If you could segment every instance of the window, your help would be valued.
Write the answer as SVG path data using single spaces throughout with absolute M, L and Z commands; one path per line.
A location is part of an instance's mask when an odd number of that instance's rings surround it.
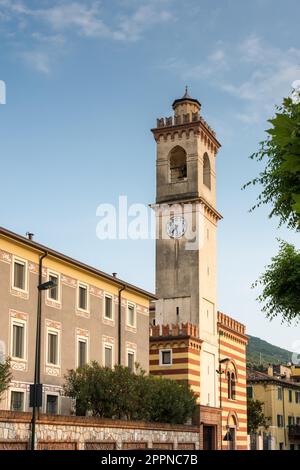
M 293 426 L 295 424 L 295 420 L 294 416 L 288 416 L 288 426 Z
M 78 287 L 78 308 L 81 310 L 83 310 L 87 311 L 88 309 L 88 289 L 87 285 L 81 284 L 79 284 Z
M 79 339 L 78 342 L 78 367 L 84 367 L 87 363 L 87 340 L 83 339 Z
M 127 308 L 127 325 L 133 327 L 137 326 L 136 325 L 136 309 L 134 304 L 128 303 Z
M 58 360 L 58 333 L 56 332 L 48 332 L 48 349 L 47 362 L 50 364 L 57 365 L 59 361 Z
M 227 372 L 227 391 L 228 399 L 231 399 L 231 376 L 230 372 Z
M 281 426 L 282 428 L 284 424 L 283 423 L 283 415 L 277 415 L 277 427 L 281 428 Z
M 59 302 L 60 282 L 59 275 L 53 273 L 49 273 L 48 276 L 48 280 L 53 282 L 57 285 L 56 286 L 48 290 L 47 291 L 48 298 L 49 300 L 53 300 L 57 302 Z
M 228 371 L 227 374 L 227 379 L 228 395 L 228 399 L 235 400 L 235 395 L 236 381 L 234 372 Z
M 181 146 L 177 146 L 171 150 L 169 162 L 170 162 L 170 182 L 173 183 L 184 181 L 187 177 L 187 159 L 185 150 Z
M 252 386 L 248 386 L 247 389 L 247 398 L 252 399 L 253 399 L 253 388 Z
M 127 351 L 127 366 L 128 368 L 132 373 L 135 372 L 135 355 L 134 351 Z
M 25 291 L 27 290 L 26 282 L 27 274 L 27 262 L 19 259 L 14 259 L 13 270 L 13 288 Z
M 23 359 L 25 358 L 25 325 L 24 323 L 14 322 L 12 325 L 12 355 L 14 358 Z
M 231 373 L 231 399 L 234 400 L 236 399 L 236 383 L 235 374 L 233 373 Z
M 172 365 L 172 350 L 170 349 L 166 349 L 164 350 L 160 350 L 160 365 Z
M 296 391 L 295 394 L 295 401 L 296 403 L 300 403 L 300 392 Z
M 292 402 L 292 390 L 288 390 L 288 400 L 291 404 Z
M 299 426 L 300 426 L 300 418 L 298 415 L 296 418 L 296 425 Z
M 24 397 L 24 392 L 15 391 L 11 391 L 11 405 L 10 407 L 11 411 L 24 411 L 24 406 L 25 402 Z
M 49 414 L 58 414 L 58 396 L 56 395 L 47 394 L 46 401 L 46 413 Z
M 106 294 L 105 297 L 104 314 L 105 318 L 111 320 L 113 320 L 113 301 L 112 296 Z
M 282 400 L 282 389 L 283 388 L 279 387 L 277 389 L 277 398 L 278 400 Z
M 203 160 L 203 181 L 204 185 L 210 189 L 211 189 L 211 169 L 209 157 L 207 153 L 204 153 Z
M 105 367 L 110 368 L 112 368 L 113 364 L 113 352 L 112 354 L 113 349 L 112 345 L 105 345 L 104 348 L 104 363 Z

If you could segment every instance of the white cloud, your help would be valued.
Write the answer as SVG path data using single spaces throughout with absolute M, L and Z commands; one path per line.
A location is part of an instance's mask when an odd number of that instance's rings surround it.
M 71 29 L 77 33 L 81 34 L 88 37 L 99 37 L 112 35 L 110 29 L 105 25 L 100 16 L 100 2 L 96 1 L 89 5 L 88 5 L 83 2 L 75 2 L 63 4 L 59 4 L 44 10 L 42 9 L 31 13 L 49 24 L 54 29 L 60 31 Z
M 209 57 L 209 59 L 213 61 L 213 62 L 217 62 L 222 61 L 225 59 L 225 52 L 221 49 L 216 49 Z
M 208 56 L 203 58 L 200 64 L 185 64 L 173 58 L 167 68 L 180 74 L 184 80 L 188 78 L 195 80 L 207 80 L 214 87 L 221 91 L 231 95 L 240 101 L 240 112 L 233 113 L 235 118 L 246 124 L 255 123 L 265 119 L 273 110 L 275 104 L 280 104 L 282 98 L 291 92 L 293 80 L 300 79 L 300 48 L 281 48 L 272 46 L 257 36 L 251 35 L 239 44 L 217 43 L 215 48 Z
M 18 25 L 17 31 L 23 34 L 22 42 L 26 44 L 26 39 L 30 38 L 40 43 L 40 48 L 22 52 L 22 56 L 38 70 L 44 73 L 49 73 L 51 63 L 54 63 L 57 56 L 54 46 L 66 44 L 70 35 L 96 39 L 105 38 L 112 40 L 133 41 L 139 40 L 148 29 L 158 24 L 173 21 L 174 17 L 168 5 L 169 1 L 145 0 L 125 2 L 119 2 L 114 14 L 109 21 L 105 20 L 104 3 L 97 0 L 85 0 L 79 1 L 57 0 L 48 6 L 33 8 L 28 1 L 14 0 L 0 0 L 0 20 L 4 18 L 8 25 L 11 19 Z M 15 36 L 16 25 L 12 23 L 11 28 L 6 31 L 6 38 L 13 32 Z M 42 49 L 42 44 L 46 45 L 46 49 Z M 51 43 L 53 47 L 53 52 L 50 48 Z
M 131 15 L 123 16 L 120 21 L 119 28 L 113 33 L 114 39 L 125 40 L 135 40 L 139 39 L 143 31 L 148 28 L 156 24 L 168 22 L 174 20 L 174 16 L 170 11 L 163 9 L 158 8 L 154 3 L 153 5 L 145 5 L 141 6 Z
M 288 95 L 291 91 L 293 81 L 299 77 L 300 79 L 300 49 L 290 48 L 286 50 L 270 46 L 259 38 L 253 36 L 246 39 L 237 50 L 236 62 L 233 66 L 239 66 L 244 73 L 249 70 L 247 79 L 233 82 L 225 79 L 218 84 L 221 89 L 226 92 L 245 102 L 245 111 L 237 116 L 242 122 L 258 122 L 260 113 L 265 120 L 265 115 L 274 109 L 274 104 L 280 104 L 283 97 Z
M 40 72 L 47 75 L 50 73 L 51 69 L 51 62 L 50 58 L 48 54 L 42 51 L 37 50 L 34 50 L 30 51 L 26 51 L 20 54 L 20 55 L 24 62 L 31 66 L 39 72 Z
M 103 19 L 102 3 L 98 0 L 88 1 L 69 1 L 58 2 L 53 6 L 46 8 L 39 8 L 35 9 L 27 7 L 24 3 L 12 0 L 0 0 L 0 4 L 6 11 L 19 16 L 26 16 L 49 25 L 53 29 L 57 31 L 64 31 L 69 30 L 76 34 L 83 35 L 89 37 L 108 37 L 112 39 L 133 40 L 140 38 L 143 32 L 151 26 L 161 23 L 170 21 L 174 19 L 173 13 L 164 6 L 167 2 L 149 1 L 139 2 L 138 6 L 129 13 L 126 13 L 120 8 L 118 12 L 113 19 L 114 25 L 108 25 Z

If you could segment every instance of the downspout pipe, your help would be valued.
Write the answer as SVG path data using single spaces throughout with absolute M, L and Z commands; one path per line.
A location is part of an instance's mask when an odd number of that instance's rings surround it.
M 285 448 L 286 450 L 287 442 L 287 435 L 286 422 L 286 418 L 285 401 L 285 388 L 286 387 L 282 386 L 282 396 L 283 400 L 282 400 L 283 418 L 284 436 L 284 442 Z
M 124 290 L 125 290 L 126 286 L 124 285 L 119 289 L 118 294 L 118 365 L 121 365 L 122 359 L 121 360 L 122 352 L 122 295 L 121 295 Z

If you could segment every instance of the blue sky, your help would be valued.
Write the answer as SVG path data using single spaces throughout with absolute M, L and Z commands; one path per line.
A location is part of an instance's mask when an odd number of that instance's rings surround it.
M 0 79 L 5 81 L 7 89 L 7 104 L 0 107 L 1 202 L 0 211 L 1 225 L 22 234 L 29 230 L 35 233 L 36 240 L 109 272 L 117 271 L 119 276 L 149 290 L 154 290 L 154 241 L 100 241 L 96 236 L 96 207 L 102 203 L 116 203 L 119 195 L 128 195 L 129 203 L 149 203 L 155 200 L 155 143 L 150 132 L 158 117 L 170 114 L 172 101 L 183 94 L 185 84 L 189 85 L 190 94 L 200 100 L 204 117 L 216 131 L 222 147 L 218 155 L 218 209 L 224 216 L 218 230 L 218 302 L 221 310 L 245 323 L 249 333 L 290 349 L 300 337 L 299 328 L 283 326 L 279 321 L 267 322 L 255 299 L 258 293 L 249 288 L 277 250 L 276 236 L 298 244 L 297 235 L 283 229 L 278 230 L 276 220 L 269 220 L 267 207 L 249 215 L 248 210 L 255 200 L 257 188 L 242 192 L 240 186 L 258 173 L 258 166 L 247 158 L 257 148 L 267 126 L 266 119 L 273 114 L 274 105 L 291 92 L 291 83 L 300 77 L 299 4 L 297 0 L 282 2 L 271 0 L 238 1 L 190 0 L 109 0 L 53 1 L 0 0 Z

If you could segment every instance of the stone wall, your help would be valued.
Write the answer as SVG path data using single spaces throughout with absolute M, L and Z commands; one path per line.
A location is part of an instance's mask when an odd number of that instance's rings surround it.
M 41 414 L 36 426 L 37 449 L 43 449 L 56 450 L 60 449 L 69 450 L 80 450 L 89 449 L 96 450 L 131 449 L 136 448 L 145 449 L 149 448 L 162 449 L 199 450 L 199 427 L 188 426 L 111 420 L 89 417 L 59 416 Z M 31 418 L 31 413 L 19 413 L 8 411 L 0 411 L 0 450 L 9 449 L 26 449 L 30 440 Z

